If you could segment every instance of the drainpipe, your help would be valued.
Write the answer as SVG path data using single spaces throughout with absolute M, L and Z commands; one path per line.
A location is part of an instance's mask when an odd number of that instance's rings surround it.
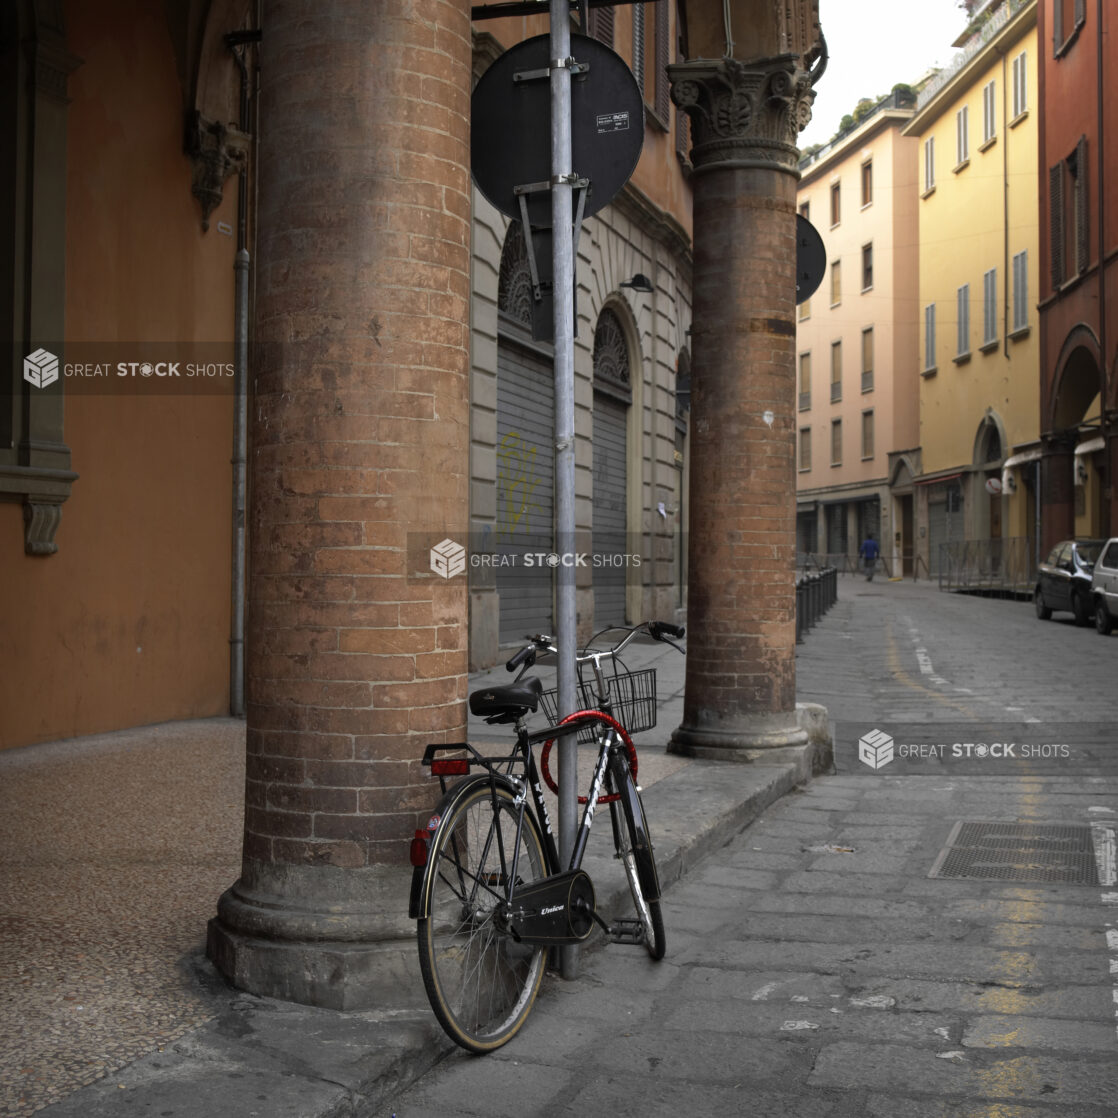
M 250 262 L 248 248 L 248 165 L 240 171 L 238 182 L 238 226 L 235 265 L 234 378 L 234 425 L 231 463 L 233 472 L 230 652 L 230 715 L 243 718 L 245 711 L 244 651 L 246 576 L 245 554 L 247 481 L 247 399 Z M 241 74 L 239 129 L 246 134 L 251 133 L 249 75 L 245 56 L 250 43 L 259 42 L 261 33 L 257 30 L 232 33 L 225 38 Z
M 1003 165 L 1003 343 L 1005 359 L 1009 359 L 1010 303 L 1009 205 L 1008 153 L 1009 129 L 1007 80 L 1008 53 L 1007 49 L 999 48 L 1002 58 L 1003 121 L 1004 141 L 1002 145 Z
M 1098 285 L 1099 333 L 1101 356 L 1099 373 L 1100 385 L 1100 425 L 1103 438 L 1102 467 L 1099 480 L 1103 496 L 1100 529 L 1103 537 L 1109 537 L 1114 530 L 1110 514 L 1112 499 L 1111 489 L 1113 482 L 1110 459 L 1111 452 L 1107 406 L 1108 362 L 1106 282 L 1104 116 L 1104 99 L 1102 89 L 1104 70 L 1103 27 L 1104 0 L 1097 0 L 1097 129 L 1098 139 L 1096 160 L 1097 171 L 1098 209 L 1097 231 L 1098 251 Z

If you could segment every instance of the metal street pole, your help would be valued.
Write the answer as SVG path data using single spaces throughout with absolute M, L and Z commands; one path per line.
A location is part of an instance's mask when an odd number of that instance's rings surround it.
M 571 124 L 571 94 L 569 0 L 550 0 L 551 178 L 553 257 L 556 542 L 558 554 L 574 551 L 575 516 L 574 375 L 574 264 L 572 218 L 573 206 Z M 559 563 L 557 567 L 557 591 L 558 705 L 562 717 L 576 710 L 576 567 Z M 561 860 L 565 868 L 569 864 L 577 823 L 577 736 L 571 733 L 559 740 L 560 781 L 558 818 Z M 561 975 L 569 980 L 576 977 L 578 962 L 577 947 L 560 948 Z

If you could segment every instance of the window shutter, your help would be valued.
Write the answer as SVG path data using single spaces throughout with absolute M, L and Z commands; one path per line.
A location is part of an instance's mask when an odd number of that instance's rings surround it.
M 1065 275 L 1064 257 L 1064 239 L 1063 216 L 1064 212 L 1063 191 L 1063 162 L 1051 166 L 1049 173 L 1050 270 L 1053 290 L 1058 289 L 1062 283 Z
M 588 13 L 588 29 L 590 36 L 612 48 L 614 39 L 615 8 L 610 6 L 590 9 Z
M 645 36 L 644 32 L 645 10 L 641 4 L 635 4 L 632 9 L 633 17 L 633 51 L 632 70 L 638 86 L 643 94 L 645 81 L 644 65 L 645 51 Z
M 1076 157 L 1075 198 L 1076 238 L 1076 263 L 1077 273 L 1084 273 L 1089 266 L 1087 163 L 1087 141 L 1085 136 L 1081 136 L 1077 144 Z
M 655 87 L 655 112 L 665 125 L 670 121 L 670 100 L 667 68 L 670 60 L 669 23 L 669 0 L 658 0 L 656 7 L 656 64 Z

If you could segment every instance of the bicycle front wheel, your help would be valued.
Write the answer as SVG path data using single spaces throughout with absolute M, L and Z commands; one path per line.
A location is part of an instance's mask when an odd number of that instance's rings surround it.
M 615 837 L 618 857 L 623 864 L 634 903 L 636 914 L 642 925 L 643 942 L 651 958 L 661 960 L 666 952 L 666 940 L 660 902 L 660 889 L 650 836 L 641 799 L 627 762 L 617 751 L 611 755 L 610 768 L 614 789 L 620 793 L 620 803 L 610 806 L 619 808 L 623 819 L 615 820 Z
M 520 814 L 509 788 L 484 781 L 469 787 L 452 802 L 429 852 L 427 916 L 419 920 L 417 929 L 420 966 L 430 1003 L 445 1032 L 460 1046 L 476 1054 L 492 1051 L 512 1038 L 526 1019 L 541 985 L 546 962 L 546 947 L 518 944 L 501 924 L 500 909 L 505 900 L 517 848 L 516 884 L 526 884 L 546 877 L 549 871 L 535 818 L 526 810 L 517 845 L 517 825 Z

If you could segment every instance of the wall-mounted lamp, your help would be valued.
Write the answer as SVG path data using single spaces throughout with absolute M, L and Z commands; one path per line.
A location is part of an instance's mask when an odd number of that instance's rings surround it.
M 619 288 L 628 288 L 640 293 L 652 293 L 654 289 L 650 279 L 642 273 L 634 273 L 632 278 L 619 284 Z

